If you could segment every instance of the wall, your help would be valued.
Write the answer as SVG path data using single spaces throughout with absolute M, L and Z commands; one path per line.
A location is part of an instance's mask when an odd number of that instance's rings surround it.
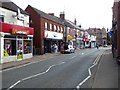
M 17 12 L 11 11 L 0 7 L 0 14 L 3 15 L 4 15 L 4 23 L 12 24 L 17 25 L 18 25 L 17 18 L 18 17 L 14 17 L 17 15 Z M 22 14 L 24 17 L 24 24 L 22 26 L 30 27 L 29 26 L 29 16 L 27 15 Z

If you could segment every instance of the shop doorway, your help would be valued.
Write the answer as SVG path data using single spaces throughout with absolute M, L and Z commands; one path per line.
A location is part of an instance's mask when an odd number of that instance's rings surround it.
M 17 46 L 17 58 L 18 60 L 22 60 L 23 58 L 23 40 L 17 40 L 17 44 L 16 42 Z

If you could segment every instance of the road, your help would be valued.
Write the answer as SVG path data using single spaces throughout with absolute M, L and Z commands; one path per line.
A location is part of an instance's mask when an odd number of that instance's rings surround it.
M 106 50 L 105 48 L 102 48 L 98 50 L 95 48 L 91 49 L 86 49 L 78 51 L 74 53 L 68 54 L 63 54 L 55 57 L 51 59 L 46 60 L 35 63 L 25 66 L 18 68 L 5 71 L 2 72 L 2 76 L 3 76 L 2 80 L 2 84 L 3 88 L 74 88 L 88 76 L 88 68 L 91 66 L 98 55 Z

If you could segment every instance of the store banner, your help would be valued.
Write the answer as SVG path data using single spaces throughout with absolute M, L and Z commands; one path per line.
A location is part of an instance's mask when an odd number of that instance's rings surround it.
M 34 35 L 34 29 L 33 28 L 21 26 L 9 24 L 1 22 L 0 23 L 2 30 L 1 31 L 5 33 L 19 34 L 30 35 Z
M 12 29 L 12 34 L 16 34 L 29 35 L 30 33 L 30 31 L 28 30 L 22 30 L 16 29 Z
M 63 34 L 61 33 L 50 31 L 45 30 L 44 36 L 45 38 L 58 39 L 63 39 Z

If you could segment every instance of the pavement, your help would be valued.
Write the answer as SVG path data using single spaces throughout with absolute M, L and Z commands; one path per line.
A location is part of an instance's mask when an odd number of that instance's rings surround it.
M 100 59 L 100 62 L 99 62 L 97 70 L 95 75 L 94 80 L 92 87 L 93 88 L 118 88 L 120 83 L 117 82 L 119 82 L 118 77 L 120 80 L 119 70 L 120 66 L 117 65 L 119 64 L 117 64 L 115 59 L 112 57 L 112 53 L 110 49 L 105 51 Z M 16 61 L 2 64 L 0 65 L 1 69 L 0 67 L 1 70 L 8 69 L 12 67 L 20 66 L 23 65 L 31 63 L 34 63 L 39 61 L 46 60 L 49 58 L 52 58 L 56 56 L 61 55 L 61 53 L 57 52 L 59 53 L 47 53 L 43 55 L 41 55 L 33 56 L 33 58 L 20 61 Z
M 116 88 L 120 90 L 119 85 L 120 84 L 118 79 L 120 76 L 119 74 L 120 70 L 119 72 L 120 68 L 119 70 L 120 67 L 117 63 L 115 59 L 116 58 L 113 58 L 111 50 L 109 49 L 110 50 L 106 50 L 103 54 L 99 63 L 98 66 L 94 79 L 94 82 L 92 88 Z
M 0 70 L 10 69 L 9 68 L 18 67 L 26 64 L 35 63 L 40 61 L 47 60 L 47 59 L 54 58 L 56 56 L 62 55 L 60 52 L 57 52 L 57 53 L 47 53 L 42 55 L 36 55 L 29 59 L 26 59 L 26 60 L 21 60 L 21 61 L 12 61 L 12 62 L 6 62 L 6 63 L 0 64 Z M 79 51 L 80 49 L 76 49 L 75 52 Z M 84 49 L 83 49 L 84 50 Z M 82 51 L 82 50 L 81 50 Z
M 56 56 L 61 55 L 61 53 L 59 52 L 55 53 L 48 53 L 41 55 L 36 55 L 29 59 L 18 61 L 7 62 L 2 64 L 0 64 L 0 70 L 3 70 L 15 67 L 21 66 L 26 64 L 35 63 L 41 61 L 49 59 L 47 58 L 52 58 Z

